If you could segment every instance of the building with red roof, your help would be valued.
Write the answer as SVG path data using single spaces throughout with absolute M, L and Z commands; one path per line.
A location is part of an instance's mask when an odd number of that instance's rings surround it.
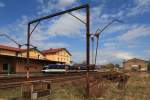
M 41 51 L 34 48 L 30 48 L 29 52 L 30 54 L 30 69 L 29 67 L 30 72 L 41 72 L 42 69 L 44 65 L 50 64 L 53 63 L 53 64 L 57 63 L 70 64 L 71 56 L 71 54 L 64 48 L 58 48 L 45 50 Z M 21 49 L 14 47 L 12 47 L 4 45 L 0 45 L 0 73 L 7 73 L 8 71 L 8 70 L 13 73 L 22 72 L 26 72 L 26 65 L 27 59 L 26 57 L 27 53 L 27 49 Z

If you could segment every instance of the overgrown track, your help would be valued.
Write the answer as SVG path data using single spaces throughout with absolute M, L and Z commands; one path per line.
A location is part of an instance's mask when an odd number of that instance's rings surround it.
M 34 77 L 30 77 L 30 80 L 27 80 L 26 77 L 18 77 L 14 78 L 16 77 L 10 78 L 11 77 L 4 78 L 0 78 L 0 89 L 9 88 L 13 87 L 20 86 L 20 84 L 22 84 L 26 82 L 35 81 L 40 81 L 44 80 L 53 82 L 54 83 L 59 82 L 72 81 L 84 78 L 86 78 L 86 74 L 84 73 L 65 73 L 63 74 L 49 74 L 47 75 Z M 114 72 L 90 72 L 90 76 L 99 78 L 100 79 L 105 79 L 115 82 L 121 82 L 125 83 L 127 82 L 128 76 L 127 76 L 122 73 L 117 72 L 113 71 Z
M 49 79 L 53 79 L 59 77 L 71 76 L 76 75 L 82 75 L 86 73 L 47 73 L 49 74 L 44 74 L 41 76 L 30 76 L 30 79 L 28 80 L 38 80 Z M 0 84 L 3 83 L 12 83 L 17 82 L 28 81 L 26 77 L 25 76 L 23 77 L 6 77 L 0 78 Z
M 77 76 L 71 76 L 73 77 L 69 76 L 62 77 L 58 78 L 60 77 L 48 79 L 42 79 L 38 80 L 26 81 L 17 82 L 9 83 L 3 83 L 0 85 L 0 89 L 10 88 L 15 87 L 19 87 L 20 85 L 29 82 L 27 83 L 32 83 L 44 81 L 48 81 L 52 83 L 57 83 L 61 82 L 62 83 L 68 81 L 73 81 L 81 79 L 84 79 L 85 77 L 85 75 L 80 75 L 82 76 L 77 75 L 79 76 L 75 75 Z
M 80 72 L 82 73 L 68 73 L 52 74 L 46 74 L 42 76 L 30 77 L 31 78 L 27 80 L 26 77 L 10 77 L 0 78 L 0 89 L 6 88 L 19 86 L 21 84 L 26 82 L 37 81 L 42 81 L 44 80 L 54 82 L 60 82 L 72 80 L 76 80 L 78 79 L 85 78 L 85 74 L 86 76 L 85 72 Z M 96 74 L 96 72 L 90 72 L 91 76 L 93 74 Z

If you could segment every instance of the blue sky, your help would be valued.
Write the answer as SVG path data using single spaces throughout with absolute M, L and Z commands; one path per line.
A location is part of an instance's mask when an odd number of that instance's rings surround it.
M 0 0 L 0 33 L 6 33 L 16 40 L 20 43 L 26 43 L 27 23 L 33 19 L 60 11 L 87 3 L 89 3 L 91 8 L 90 9 L 91 33 L 95 32 L 97 28 L 101 28 L 111 21 L 114 17 L 115 18 L 119 19 L 125 22 L 123 24 L 115 23 L 105 30 L 100 37 L 100 43 L 98 53 L 98 63 L 101 64 L 112 62 L 113 63 L 119 63 L 126 59 L 134 58 L 135 57 L 145 59 L 150 59 L 150 10 L 150 0 Z M 79 21 L 74 18 L 68 14 L 66 14 L 61 16 L 57 17 L 41 22 L 33 34 L 32 37 L 31 43 L 36 46 L 41 50 L 51 48 L 64 47 L 68 49 L 72 53 L 73 57 L 72 56 L 73 61 L 78 62 L 85 60 L 85 26 Z M 11 46 L 16 46 L 16 45 L 4 37 L 0 37 L 0 44 L 3 44 Z M 73 14 L 85 21 L 85 14 L 83 10 L 73 12 Z

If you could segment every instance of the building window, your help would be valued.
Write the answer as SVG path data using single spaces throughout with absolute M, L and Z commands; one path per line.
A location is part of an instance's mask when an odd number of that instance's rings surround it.
M 38 58 L 40 58 L 40 55 L 38 55 Z
M 3 64 L 3 71 L 8 71 L 8 64 Z
M 16 52 L 16 56 L 20 55 L 18 54 L 20 53 Z

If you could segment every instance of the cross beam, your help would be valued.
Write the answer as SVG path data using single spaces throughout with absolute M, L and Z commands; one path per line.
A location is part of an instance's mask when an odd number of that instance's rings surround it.
M 33 28 L 32 32 L 30 32 L 30 28 L 31 24 L 35 23 L 39 24 L 42 20 L 44 20 L 57 16 L 67 13 L 69 13 L 73 11 L 79 10 L 85 8 L 86 10 L 86 24 L 85 22 L 86 26 L 86 64 L 87 70 L 86 77 L 87 83 L 86 85 L 87 89 L 86 87 L 87 96 L 89 96 L 89 74 L 90 58 L 90 13 L 89 8 L 90 8 L 88 4 L 84 4 L 86 5 L 83 5 L 73 8 L 60 12 L 48 15 L 37 19 L 33 20 L 28 23 L 28 27 L 27 31 L 28 29 L 27 38 L 27 79 L 29 79 L 29 58 L 30 54 L 29 56 L 30 42 L 30 38 L 32 33 L 35 29 L 37 26 L 36 24 L 35 28 Z

